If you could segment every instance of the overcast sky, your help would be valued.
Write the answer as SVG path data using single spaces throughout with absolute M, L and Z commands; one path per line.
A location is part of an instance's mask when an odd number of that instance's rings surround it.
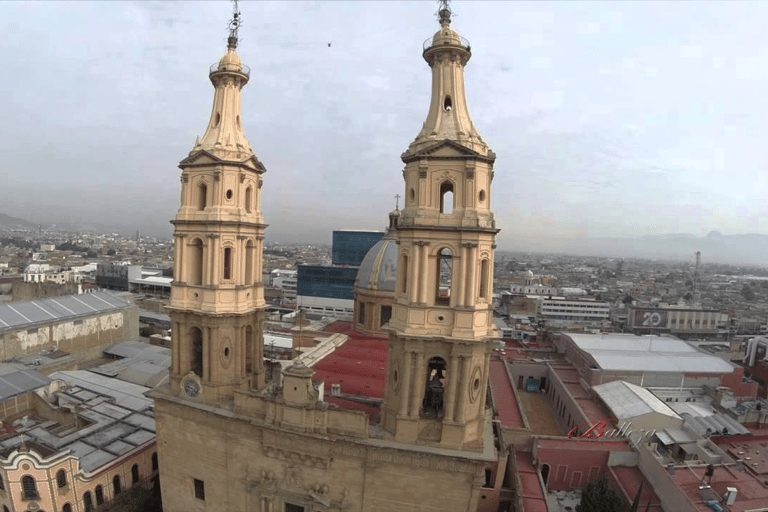
M 499 248 L 546 249 L 553 240 L 592 237 L 632 237 L 683 232 L 701 236 L 714 229 L 726 234 L 768 232 L 768 2 L 455 2 L 453 27 L 471 42 L 473 55 L 466 71 L 468 99 L 475 124 L 497 155 L 492 203 L 501 232 Z M 92 220 L 169 236 L 178 205 L 180 162 L 207 127 L 214 95 L 207 69 L 225 53 L 229 2 L 0 2 L 1 123 L 0 212 L 39 222 Z M 269 241 L 330 243 L 332 229 L 382 229 L 403 185 L 399 156 L 420 130 L 429 106 L 431 72 L 421 56 L 422 42 L 437 30 L 437 2 L 241 2 L 240 56 L 253 72 L 243 94 L 243 120 L 250 143 L 266 168 L 263 208 Z

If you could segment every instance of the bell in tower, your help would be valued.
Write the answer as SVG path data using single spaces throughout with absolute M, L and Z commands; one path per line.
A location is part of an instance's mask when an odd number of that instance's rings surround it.
M 423 56 L 432 71 L 432 93 L 430 107 L 422 129 L 404 154 L 405 205 L 398 220 L 397 241 L 399 246 L 398 277 L 393 315 L 389 325 L 389 351 L 390 365 L 382 418 L 384 428 L 400 442 L 436 444 L 455 450 L 482 442 L 485 420 L 485 404 L 492 339 L 496 337 L 492 307 L 493 261 L 497 230 L 491 208 L 491 187 L 495 156 L 474 126 L 467 103 L 464 85 L 464 68 L 471 57 L 470 43 L 451 28 L 451 12 L 445 1 L 439 12 L 440 30 L 424 43 Z
M 181 161 L 181 205 L 173 222 L 175 243 L 174 278 L 168 310 L 172 326 L 172 364 L 170 376 L 172 394 L 205 403 L 225 403 L 232 400 L 235 390 L 259 390 L 264 387 L 263 348 L 263 312 L 266 306 L 263 296 L 262 271 L 262 252 L 265 224 L 261 212 L 262 175 L 266 170 L 254 153 L 244 133 L 241 112 L 241 90 L 248 83 L 250 72 L 236 53 L 239 15 L 235 6 L 226 54 L 210 68 L 209 77 L 214 87 L 213 109 L 206 133 L 195 144 L 188 157 Z

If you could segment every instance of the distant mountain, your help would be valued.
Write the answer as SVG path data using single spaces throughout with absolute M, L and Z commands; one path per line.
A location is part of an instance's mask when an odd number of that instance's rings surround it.
M 25 220 L 0 213 L 0 228 L 21 228 L 28 229 L 37 228 L 38 225 L 34 223 Z
M 702 251 L 702 262 L 712 262 L 749 265 L 768 266 L 768 235 L 754 234 L 724 235 L 718 232 L 712 232 L 705 237 L 699 238 L 689 234 L 650 236 L 635 239 L 625 238 L 598 238 L 569 240 L 561 245 L 561 251 L 582 255 L 668 259 L 686 261 L 694 261 L 696 251 Z

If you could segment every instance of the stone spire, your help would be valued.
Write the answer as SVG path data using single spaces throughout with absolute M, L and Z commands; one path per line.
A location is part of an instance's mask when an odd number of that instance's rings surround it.
M 220 158 L 231 160 L 242 160 L 254 154 L 243 130 L 241 115 L 241 89 L 249 82 L 250 68 L 244 65 L 236 52 L 238 40 L 237 30 L 240 24 L 240 14 L 237 10 L 237 1 L 235 4 L 233 18 L 230 22 L 230 34 L 228 38 L 227 52 L 219 61 L 210 68 L 209 77 L 215 89 L 215 93 L 211 117 L 206 131 L 201 140 L 197 141 L 193 149 L 192 153 L 202 150 L 208 151 Z
M 410 145 L 406 154 L 416 152 L 438 141 L 451 140 L 459 143 L 483 155 L 487 154 L 488 147 L 474 126 L 467 104 L 464 83 L 464 68 L 471 56 L 470 43 L 450 27 L 452 14 L 447 1 L 442 1 L 438 16 L 441 27 L 438 32 L 423 43 L 423 57 L 432 69 L 432 91 L 429 113 L 421 131 Z

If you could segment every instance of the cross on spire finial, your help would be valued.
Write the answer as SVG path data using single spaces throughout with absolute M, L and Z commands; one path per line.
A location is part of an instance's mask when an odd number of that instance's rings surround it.
M 238 0 L 233 0 L 233 17 L 229 23 L 229 29 L 230 33 L 228 39 L 228 48 L 234 49 L 237 47 L 238 37 L 238 29 L 241 23 L 240 18 L 240 13 L 238 9 Z
M 438 16 L 439 21 L 442 27 L 443 26 L 451 23 L 451 18 L 452 12 L 449 5 L 450 1 L 448 0 L 438 0 L 439 5 Z
M 395 196 L 396 200 L 396 210 L 400 211 L 399 210 L 399 198 L 401 197 L 400 194 L 396 194 Z

